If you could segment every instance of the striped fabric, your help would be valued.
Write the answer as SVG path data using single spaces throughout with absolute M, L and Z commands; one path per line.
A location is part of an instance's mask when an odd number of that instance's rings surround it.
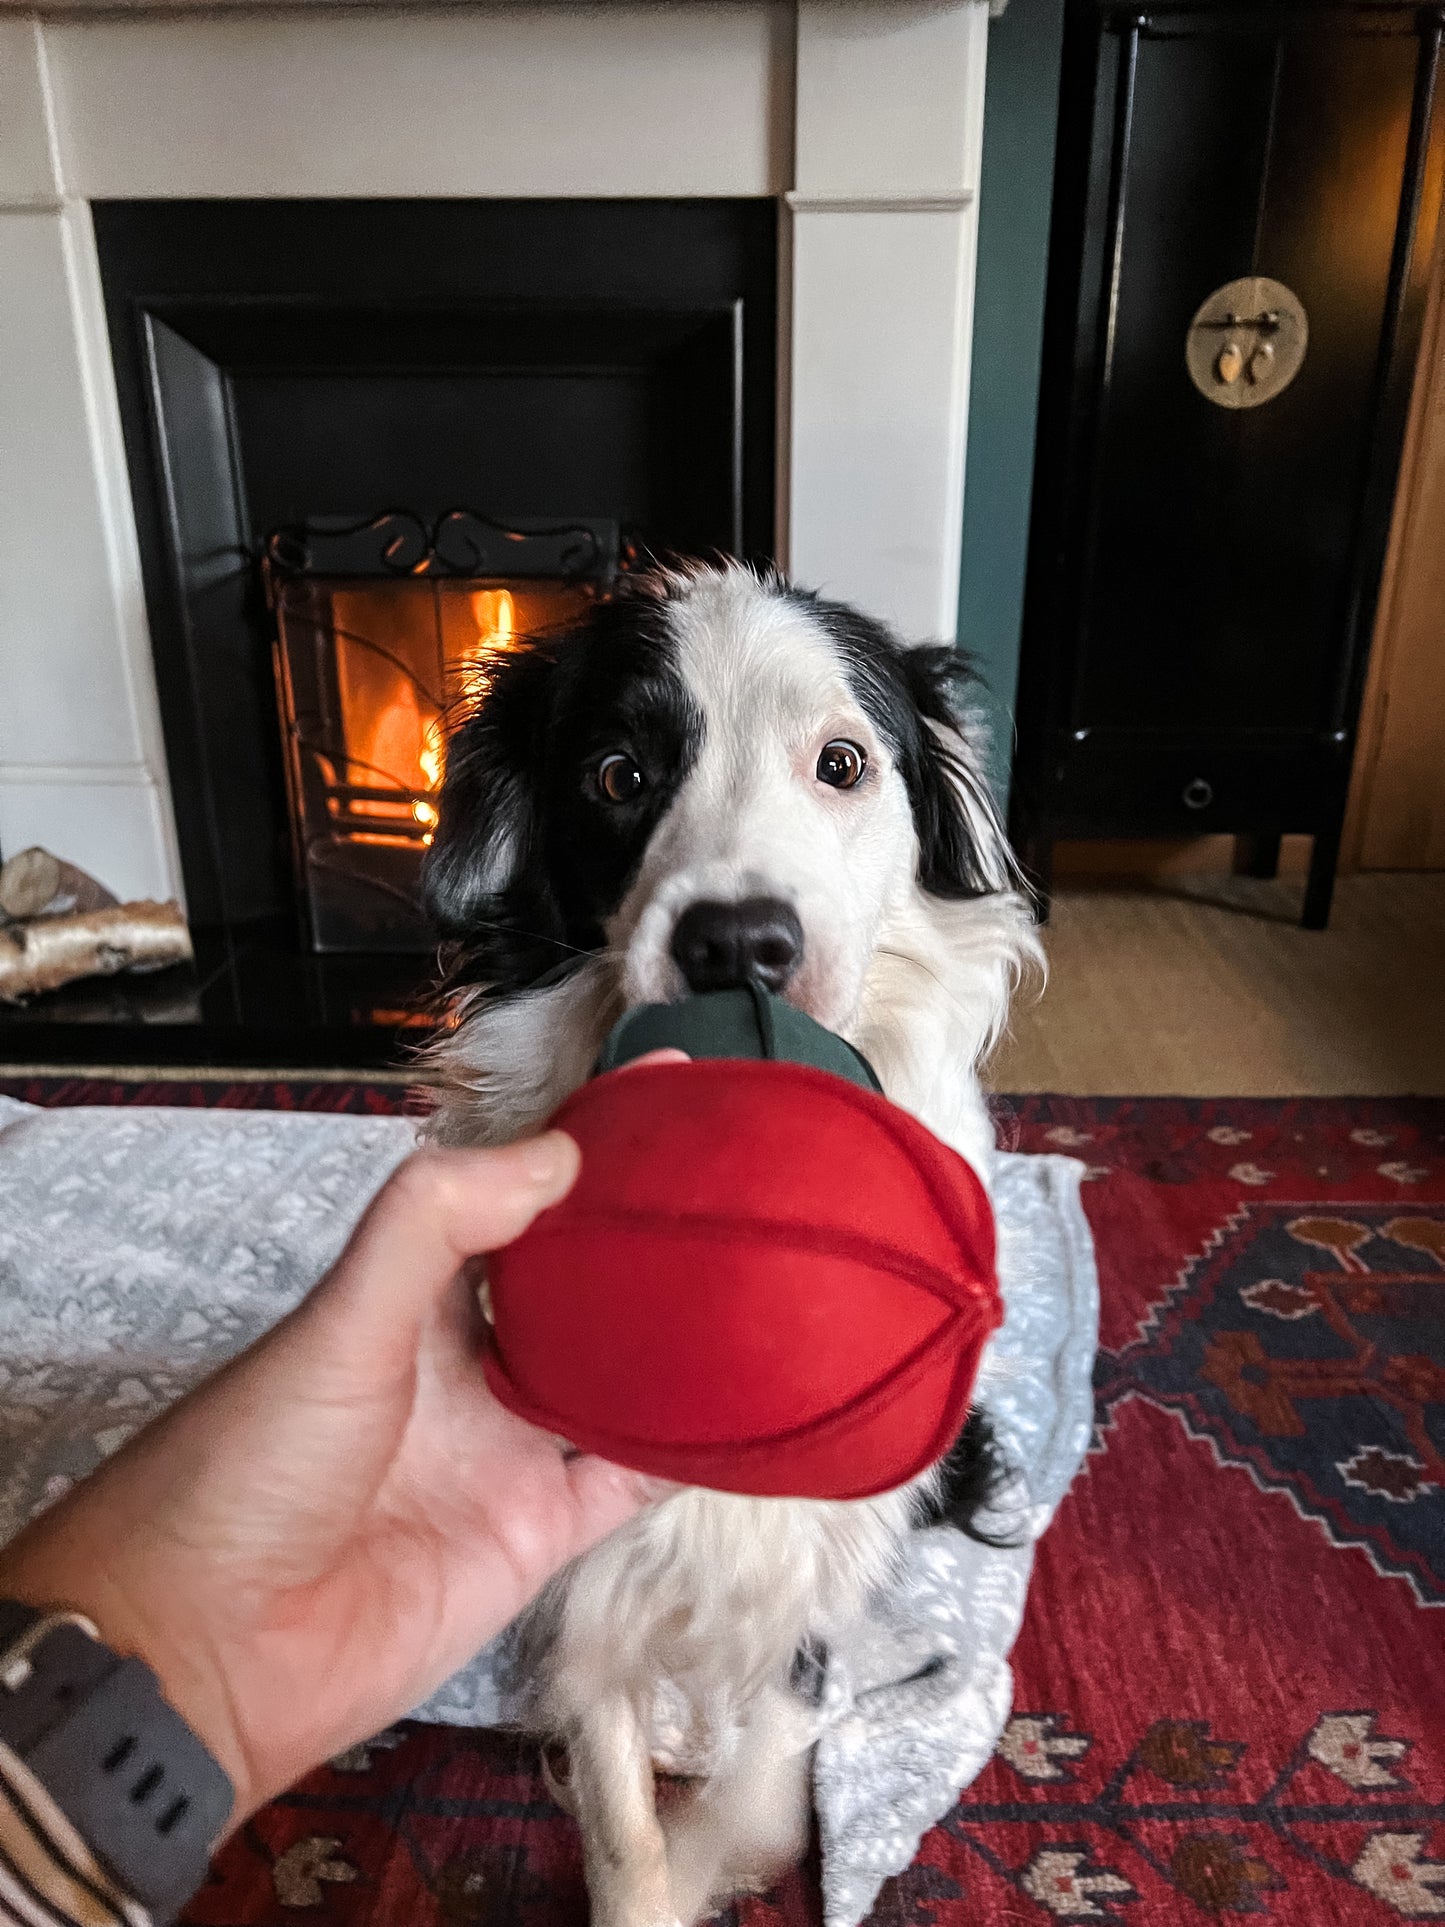
M 150 1914 L 115 1884 L 52 1798 L 21 1759 L 0 1742 L 0 1922 L 6 1927 L 152 1927 Z

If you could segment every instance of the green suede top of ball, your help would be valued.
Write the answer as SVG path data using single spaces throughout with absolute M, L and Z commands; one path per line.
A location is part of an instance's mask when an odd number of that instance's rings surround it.
M 700 1059 L 763 1059 L 799 1063 L 834 1074 L 881 1095 L 882 1086 L 868 1061 L 850 1044 L 780 998 L 752 985 L 740 988 L 696 994 L 676 1003 L 643 1005 L 627 1013 L 610 1033 L 597 1060 L 595 1074 L 613 1070 L 651 1051 L 672 1047 Z

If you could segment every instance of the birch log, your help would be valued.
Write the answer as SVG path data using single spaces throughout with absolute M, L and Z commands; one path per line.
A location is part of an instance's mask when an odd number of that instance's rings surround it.
M 177 903 L 145 900 L 105 908 L 37 919 L 0 930 L 0 1000 L 13 1003 L 82 978 L 136 970 L 152 970 L 190 959 L 193 955 L 187 925 Z

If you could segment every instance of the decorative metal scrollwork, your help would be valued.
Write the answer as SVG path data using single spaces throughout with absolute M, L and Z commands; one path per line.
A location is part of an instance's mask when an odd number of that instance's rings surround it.
M 474 510 L 453 508 L 429 522 L 411 510 L 392 509 L 353 523 L 325 516 L 272 530 L 263 541 L 263 555 L 271 570 L 282 576 L 313 575 L 401 578 L 410 577 L 462 579 L 497 577 L 609 582 L 619 569 L 620 545 L 618 524 L 600 520 L 551 525 L 511 526 Z
M 1266 277 L 1251 276 L 1232 281 L 1215 290 L 1196 311 L 1186 337 L 1185 357 L 1190 378 L 1204 398 L 1226 409 L 1258 407 L 1280 395 L 1299 372 L 1308 347 L 1308 320 L 1302 304 L 1286 285 Z

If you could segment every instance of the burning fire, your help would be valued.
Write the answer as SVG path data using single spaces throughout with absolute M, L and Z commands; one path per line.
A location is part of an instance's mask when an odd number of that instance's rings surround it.
M 467 667 L 474 670 L 482 668 L 489 656 L 509 650 L 513 645 L 516 632 L 516 613 L 513 594 L 507 589 L 493 590 L 489 589 L 470 592 L 470 605 L 477 632 L 477 641 L 466 657 Z
M 532 632 L 569 620 L 591 596 L 591 590 L 548 581 L 515 588 L 458 581 L 420 585 L 346 583 L 330 591 L 340 729 L 335 751 L 324 752 L 328 816 L 351 838 L 383 844 L 430 844 L 440 819 L 434 798 L 443 781 L 446 756 L 445 711 L 451 698 L 482 695 L 490 665 Z
M 434 717 L 427 722 L 423 734 L 423 744 L 417 759 L 423 787 L 429 791 L 436 791 L 440 786 L 444 770 L 445 748 L 440 719 Z M 439 819 L 437 809 L 431 803 L 418 797 L 412 804 L 412 816 L 426 833 L 422 839 L 425 844 L 430 844 Z
M 473 590 L 469 596 L 470 608 L 476 631 L 476 639 L 463 657 L 463 670 L 474 675 L 483 669 L 489 657 L 512 648 L 516 634 L 516 608 L 513 594 L 507 589 Z M 440 787 L 444 773 L 445 743 L 440 717 L 427 720 L 417 760 L 422 788 L 433 793 Z M 424 830 L 423 843 L 429 845 L 440 818 L 434 804 L 419 797 L 411 805 L 412 818 Z
M 404 677 L 393 677 L 378 703 L 376 691 L 366 689 L 371 701 L 357 699 L 363 692 L 352 685 L 348 734 L 366 787 L 403 791 L 395 803 L 374 795 L 351 800 L 350 815 L 410 820 L 423 831 L 422 843 L 430 844 L 440 818 L 429 797 L 441 787 L 445 763 L 445 736 L 441 715 L 419 695 L 417 685 Z M 474 635 L 454 664 L 467 679 L 483 671 L 489 658 L 514 646 L 518 624 L 515 598 L 508 589 L 480 589 L 467 592 Z

